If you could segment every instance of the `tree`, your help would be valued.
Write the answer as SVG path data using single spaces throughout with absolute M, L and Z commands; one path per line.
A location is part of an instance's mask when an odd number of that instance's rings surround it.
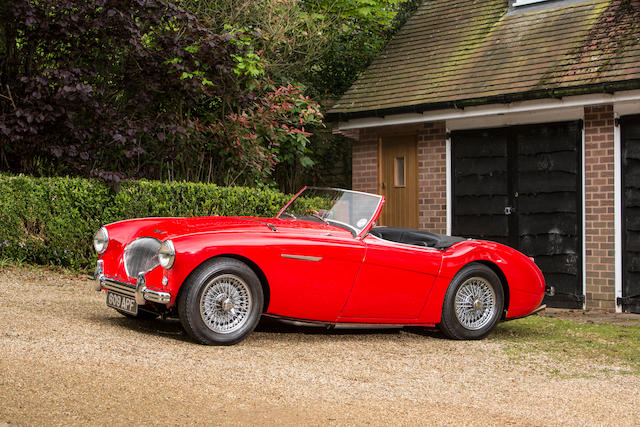
M 201 19 L 204 24 L 217 31 L 230 27 L 248 30 L 252 36 L 252 42 L 256 50 L 261 52 L 265 62 L 265 72 L 275 81 L 303 83 L 308 94 L 318 98 L 335 97 L 342 94 L 380 51 L 398 27 L 402 25 L 419 4 L 419 0 L 174 0 L 180 5 L 191 11 Z
M 204 167 L 232 156 L 233 139 L 217 138 L 213 144 L 207 140 L 212 124 L 236 126 L 229 118 L 246 113 L 259 106 L 262 93 L 272 91 L 263 78 L 261 57 L 247 41 L 248 36 L 242 31 L 215 32 L 172 2 L 164 0 L 18 0 L 0 5 L 0 167 L 16 172 L 92 174 L 112 181 L 126 177 L 176 178 L 222 182 L 226 173 Z M 265 157 L 259 169 L 269 172 L 273 169 L 272 159 Z M 258 144 L 247 144 L 247 149 L 258 155 L 264 149 Z M 248 182 L 256 174 L 235 177 L 234 182 Z
M 299 84 L 305 88 L 305 94 L 326 108 L 350 86 L 419 4 L 419 0 L 176 0 L 177 4 L 193 12 L 206 25 L 214 31 L 222 31 L 226 28 L 236 28 L 248 35 L 250 43 L 263 59 L 263 70 L 268 79 L 285 84 Z M 306 126 L 305 130 L 314 132 L 305 146 L 307 161 L 283 162 L 274 166 L 276 180 L 283 191 L 293 191 L 305 183 L 350 186 L 350 143 L 343 138 L 332 134 L 330 129 L 318 126 Z

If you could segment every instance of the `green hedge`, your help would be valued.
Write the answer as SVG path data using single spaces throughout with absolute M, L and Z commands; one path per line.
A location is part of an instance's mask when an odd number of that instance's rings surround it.
M 118 193 L 100 181 L 77 178 L 40 178 L 0 175 L 0 258 L 22 262 L 69 267 L 75 269 L 91 269 L 96 259 L 92 244 L 93 234 L 101 225 L 124 219 L 157 216 L 245 215 L 273 217 L 290 197 L 275 190 L 259 190 L 241 187 L 219 187 L 215 185 L 182 182 L 166 183 L 147 181 L 134 181 L 122 183 Z

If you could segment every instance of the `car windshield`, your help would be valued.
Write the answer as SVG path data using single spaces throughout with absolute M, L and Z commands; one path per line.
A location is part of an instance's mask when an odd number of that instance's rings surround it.
M 307 187 L 300 193 L 278 214 L 277 218 L 285 218 L 300 219 L 321 222 L 347 229 L 356 235 L 366 228 L 375 215 L 382 200 L 381 196 L 353 191 L 329 188 L 319 188 Z

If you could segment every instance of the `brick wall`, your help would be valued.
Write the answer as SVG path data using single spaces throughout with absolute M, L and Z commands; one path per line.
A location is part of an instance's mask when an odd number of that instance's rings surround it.
M 614 185 L 614 114 L 612 105 L 585 107 L 585 224 L 586 268 L 585 272 L 587 307 L 611 310 L 615 308 L 615 274 Z
M 358 142 L 353 142 L 353 151 L 352 186 L 354 190 L 378 193 L 378 139 L 380 135 L 392 133 L 396 130 L 400 132 L 415 132 L 417 136 L 418 170 L 418 192 L 419 228 L 438 233 L 446 233 L 446 166 L 445 121 L 406 126 L 393 126 L 361 129 Z
M 419 224 L 420 228 L 433 232 L 442 234 L 446 233 L 446 211 L 447 207 L 446 192 L 446 126 L 444 121 L 425 123 L 418 134 L 418 190 Z
M 378 193 L 378 158 L 378 136 L 375 129 L 361 129 L 360 134 L 359 141 L 353 142 L 352 147 L 352 190 L 374 193 Z

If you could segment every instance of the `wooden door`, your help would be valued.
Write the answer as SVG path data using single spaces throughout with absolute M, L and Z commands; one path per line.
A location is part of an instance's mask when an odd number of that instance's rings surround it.
M 635 313 L 640 313 L 640 115 L 621 117 L 622 149 L 622 185 L 623 189 L 622 204 L 623 237 L 622 258 L 622 298 L 618 298 L 618 303 L 623 305 L 623 310 Z
M 543 272 L 547 286 L 553 286 L 556 295 L 545 297 L 545 303 L 553 307 L 580 308 L 583 303 L 582 281 L 581 154 L 581 125 L 578 121 L 491 129 L 452 131 L 453 203 L 453 234 L 495 241 L 511 246 L 532 257 Z
M 380 219 L 380 225 L 402 227 L 418 229 L 417 178 L 417 144 L 415 135 L 390 135 L 380 138 L 380 193 L 385 196 L 386 200 Z

